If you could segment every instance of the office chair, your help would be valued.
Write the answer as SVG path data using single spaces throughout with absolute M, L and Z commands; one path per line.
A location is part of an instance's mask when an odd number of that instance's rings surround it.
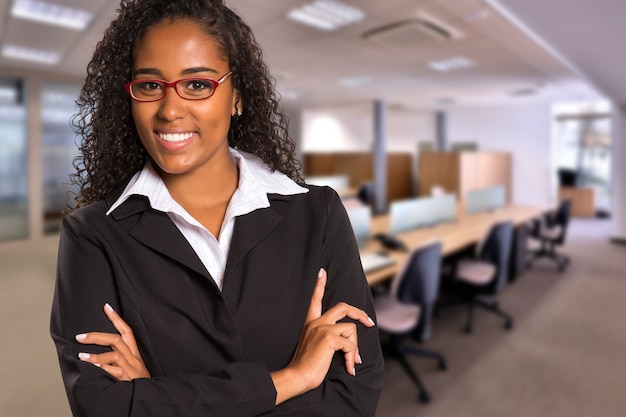
M 477 251 L 477 256 L 473 258 L 467 258 L 458 260 L 453 267 L 453 283 L 461 302 L 468 305 L 467 321 L 464 330 L 468 333 L 473 333 L 473 319 L 475 307 L 481 307 L 504 318 L 505 322 L 504 326 L 508 330 L 513 329 L 514 321 L 509 314 L 501 310 L 495 296 L 506 286 L 509 276 L 509 263 L 511 252 L 513 233 L 513 226 L 511 221 L 504 221 L 493 225 Z
M 555 213 L 549 215 L 542 221 L 536 221 L 532 228 L 531 237 L 539 240 L 541 245 L 538 250 L 531 251 L 531 255 L 528 261 L 529 267 L 538 258 L 543 257 L 547 257 L 555 261 L 557 264 L 559 272 L 563 271 L 571 261 L 568 256 L 556 252 L 556 246 L 564 245 L 568 226 L 571 209 L 571 199 L 565 199 L 561 201 Z
M 430 325 L 434 303 L 439 291 L 441 260 L 441 243 L 433 242 L 413 250 L 402 271 L 393 278 L 389 291 L 374 296 L 374 305 L 377 317 L 377 325 L 379 329 L 389 335 L 389 342 L 383 345 L 383 353 L 386 358 L 397 359 L 419 389 L 419 401 L 427 404 L 430 400 L 430 396 L 416 372 L 408 362 L 406 355 L 414 355 L 430 357 L 438 360 L 440 369 L 447 370 L 447 363 L 444 357 L 438 353 L 408 346 L 405 342 L 407 338 L 412 336 L 421 341 L 427 340 L 430 336 Z
M 374 183 L 363 183 L 359 188 L 357 193 L 357 197 L 363 204 L 368 205 L 373 205 L 375 197 L 374 192 Z

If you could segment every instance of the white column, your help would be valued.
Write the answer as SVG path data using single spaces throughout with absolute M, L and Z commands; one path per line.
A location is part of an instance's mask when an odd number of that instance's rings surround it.
M 29 237 L 31 241 L 41 240 L 44 236 L 43 231 L 44 226 L 43 219 L 43 187 L 42 132 L 42 122 L 41 99 L 42 81 L 38 78 L 29 78 L 27 84 L 27 103 L 28 125 L 29 168 L 28 172 L 29 178 Z
M 381 100 L 376 100 L 374 104 L 374 144 L 373 148 L 374 176 L 374 189 L 375 201 L 374 208 L 376 213 L 383 213 L 387 207 L 387 168 L 386 145 L 387 138 L 386 115 L 386 103 Z

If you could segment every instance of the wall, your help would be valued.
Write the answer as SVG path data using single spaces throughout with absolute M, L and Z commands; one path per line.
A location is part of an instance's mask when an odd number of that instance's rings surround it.
M 613 108 L 612 125 L 612 190 L 612 237 L 622 242 L 626 242 L 626 190 L 624 184 L 626 177 L 626 104 L 615 104 Z
M 551 106 L 548 102 L 505 107 L 452 108 L 447 110 L 447 134 L 449 143 L 475 141 L 481 150 L 510 152 L 513 156 L 512 181 L 513 194 L 512 201 L 517 204 L 548 205 L 555 203 L 554 180 L 555 176 L 551 167 Z M 307 110 L 302 113 L 302 152 L 318 152 L 367 151 L 371 149 L 373 138 L 373 105 Z M 393 109 L 388 111 L 388 150 L 410 152 L 416 155 L 418 142 L 435 140 L 435 111 L 398 111 Z
M 454 108 L 447 111 L 448 129 L 448 143 L 473 141 L 477 143 L 480 150 L 511 152 L 512 156 L 512 202 L 517 204 L 540 205 L 555 204 L 554 181 L 555 175 L 552 171 L 551 150 L 551 103 L 535 103 L 505 107 Z
M 302 141 L 301 148 L 303 152 L 338 152 L 371 151 L 373 146 L 374 132 L 374 104 L 365 104 L 341 107 L 332 107 L 304 110 L 302 116 Z M 387 109 L 387 150 L 395 152 L 409 152 L 415 155 L 417 151 L 417 143 L 421 141 L 433 141 L 435 136 L 433 112 L 406 111 Z

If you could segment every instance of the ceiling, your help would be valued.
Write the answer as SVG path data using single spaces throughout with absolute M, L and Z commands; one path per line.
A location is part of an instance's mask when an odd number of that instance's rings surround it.
M 607 95 L 615 94 L 626 103 L 626 86 L 621 81 L 626 62 L 621 55 L 610 60 L 601 52 L 610 38 L 615 45 L 625 38 L 623 19 L 626 14 L 626 1 L 620 0 L 432 0 L 342 0 L 363 10 L 367 17 L 355 24 L 328 33 L 286 19 L 286 15 L 293 7 L 305 4 L 308 0 L 226 0 L 251 26 L 263 50 L 285 104 L 296 107 L 366 103 L 381 99 L 397 109 L 439 108 L 449 106 L 513 103 L 547 99 L 590 99 L 598 96 L 590 85 Z M 115 13 L 120 0 L 54 0 L 55 3 L 90 11 L 96 16 L 86 31 L 69 30 L 9 17 L 12 0 L 0 0 L 0 45 L 14 44 L 35 49 L 57 51 L 62 57 L 60 63 L 51 67 L 0 57 L 0 68 L 3 73 L 18 74 L 28 71 L 81 78 L 95 45 Z M 426 15 L 461 35 L 458 39 L 417 42 L 404 47 L 383 44 L 364 39 L 364 33 L 389 24 Z M 429 67 L 428 61 L 463 56 L 475 62 L 475 67 L 457 71 L 439 73 Z M 520 16 L 524 23 L 511 21 L 511 13 Z M 604 5 L 600 14 L 596 9 L 598 3 Z M 622 72 L 612 71 L 614 63 Z

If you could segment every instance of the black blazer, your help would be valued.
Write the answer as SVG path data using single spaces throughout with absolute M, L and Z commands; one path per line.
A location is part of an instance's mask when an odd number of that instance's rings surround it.
M 332 189 L 311 186 L 309 193 L 289 196 L 269 195 L 271 206 L 237 218 L 221 291 L 217 287 L 190 245 L 166 214 L 152 209 L 145 197 L 133 196 L 108 216 L 106 212 L 124 189 L 122 185 L 102 201 L 73 212 L 64 219 L 60 240 L 56 288 L 52 306 L 51 331 L 58 352 L 63 379 L 74 416 L 133 416 L 160 417 L 289 415 L 298 416 L 374 416 L 383 380 L 384 370 L 377 329 L 358 325 L 359 346 L 364 365 L 357 366 L 356 377 L 346 374 L 342 352 L 336 354 L 327 377 L 320 387 L 275 407 L 275 390 L 268 372 L 285 367 L 292 359 L 320 266 L 329 271 L 323 309 L 344 301 L 363 309 L 375 319 L 370 290 L 362 271 L 352 229 L 340 199 Z M 108 348 L 81 345 L 74 340 L 76 334 L 92 331 L 116 332 L 101 309 L 108 301 L 133 329 L 140 351 L 152 378 L 120 383 L 95 366 L 77 359 L 78 352 L 103 352 Z

